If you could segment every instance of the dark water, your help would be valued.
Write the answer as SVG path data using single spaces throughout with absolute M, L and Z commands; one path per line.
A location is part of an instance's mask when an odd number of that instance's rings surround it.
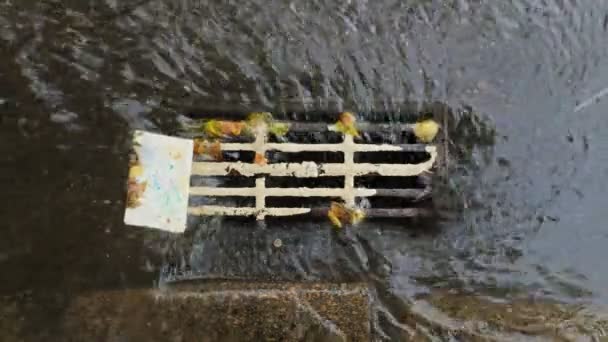
M 608 303 L 608 268 L 605 263 L 608 151 L 605 89 L 608 85 L 608 3 L 593 0 L 433 1 L 192 1 L 18 1 L 0 2 L 0 175 L 2 182 L 0 218 L 0 265 L 4 272 L 0 295 L 35 298 L 36 305 L 26 307 L 26 326 L 53 334 L 57 316 L 72 297 L 82 291 L 112 288 L 152 287 L 177 270 L 190 276 L 318 280 L 364 280 L 375 286 L 376 314 L 388 317 L 375 328 L 388 332 L 401 328 L 395 312 L 421 295 L 440 289 L 458 289 L 496 298 L 532 297 L 601 308 Z M 216 219 L 197 223 L 181 238 L 122 225 L 129 131 L 136 128 L 175 134 L 182 114 L 207 108 L 273 110 L 279 117 L 294 107 L 317 111 L 328 107 L 353 108 L 361 112 L 412 110 L 400 104 L 440 102 L 451 109 L 454 141 L 471 145 L 466 161 L 452 160 L 450 186 L 467 200 L 460 219 L 442 222 L 429 233 L 412 226 L 394 229 L 369 224 L 353 233 L 336 233 L 313 223 L 264 230 L 248 225 L 229 225 Z M 475 145 L 481 126 L 496 132 L 493 146 Z M 282 238 L 285 248 L 280 254 L 270 247 L 274 238 Z

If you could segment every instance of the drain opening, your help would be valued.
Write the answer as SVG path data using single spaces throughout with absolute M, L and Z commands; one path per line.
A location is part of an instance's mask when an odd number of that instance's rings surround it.
M 344 177 L 328 177 L 308 178 L 286 177 L 266 177 L 266 187 L 275 188 L 273 187 L 286 188 L 344 188 Z
M 266 203 L 268 207 L 287 208 L 326 208 L 328 201 L 338 201 L 342 200 L 338 197 L 266 197 Z
M 371 152 L 356 152 L 354 158 L 355 163 L 364 163 L 387 164 L 418 164 L 428 160 L 430 157 L 429 153 L 422 151 L 408 152 L 410 151 L 388 151 L 383 153 Z
M 361 135 L 356 138 L 350 135 L 328 129 L 328 123 L 289 122 L 289 132 L 279 139 L 263 129 L 255 128 L 255 139 L 249 143 L 222 142 L 222 161 L 215 162 L 195 160 L 192 174 L 204 177 L 219 177 L 230 178 L 208 183 L 193 180 L 192 196 L 216 198 L 208 204 L 191 208 L 190 214 L 200 215 L 251 216 L 260 219 L 272 216 L 289 216 L 305 214 L 326 215 L 329 204 L 333 201 L 343 202 L 347 205 L 363 205 L 368 217 L 411 217 L 426 213 L 425 208 L 429 203 L 430 186 L 421 175 L 432 168 L 436 158 L 436 150 L 433 146 L 417 143 L 412 133 L 412 124 L 383 124 L 361 123 Z

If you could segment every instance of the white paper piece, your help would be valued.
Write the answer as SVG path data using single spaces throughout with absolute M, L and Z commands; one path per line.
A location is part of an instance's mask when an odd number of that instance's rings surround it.
M 172 137 L 140 131 L 134 131 L 134 150 L 138 157 L 138 168 L 135 173 L 130 171 L 130 187 L 137 184 L 144 188 L 135 205 L 128 205 L 125 211 L 124 222 L 129 225 L 154 228 L 177 233 L 182 233 L 186 230 L 189 191 L 193 154 L 193 140 Z

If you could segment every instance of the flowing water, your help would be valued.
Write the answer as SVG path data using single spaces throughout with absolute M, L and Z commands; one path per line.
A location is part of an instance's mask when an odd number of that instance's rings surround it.
M 523 298 L 571 305 L 598 313 L 608 313 L 608 268 L 604 261 L 608 233 L 605 214 L 608 167 L 608 122 L 605 111 L 608 90 L 608 3 L 595 0 L 518 0 L 260 1 L 146 0 L 116 1 L 0 0 L 0 175 L 2 182 L 0 218 L 0 265 L 4 271 L 0 293 L 8 298 L 34 297 L 33 304 L 23 306 L 25 328 L 58 340 L 56 328 L 59 315 L 73 296 L 86 290 L 150 287 L 175 277 L 259 278 L 281 280 L 365 281 L 372 287 L 375 337 L 395 340 L 401 330 L 415 330 L 426 324 L 429 337 L 446 338 L 431 327 L 449 327 L 452 318 L 435 315 L 435 307 L 474 305 L 481 298 L 489 303 L 516 303 Z M 375 113 L 419 110 L 431 102 L 450 109 L 450 138 L 466 151 L 450 158 L 448 187 L 460 198 L 457 217 L 423 229 L 414 222 L 400 228 L 369 223 L 359 229 L 339 233 L 316 223 L 287 224 L 266 229 L 248 224 L 224 224 L 218 218 L 197 222 L 181 238 L 147 230 L 123 227 L 122 214 L 130 130 L 139 129 L 176 134 L 182 115 L 222 110 L 272 110 L 280 118 L 291 110 L 352 109 L 370 117 Z M 456 310 L 463 320 L 485 315 L 479 304 L 479 311 Z M 584 335 L 602 335 L 602 328 L 584 325 Z M 281 238 L 284 246 L 279 253 L 270 246 L 275 238 Z M 414 313 L 414 320 L 404 319 L 403 311 Z

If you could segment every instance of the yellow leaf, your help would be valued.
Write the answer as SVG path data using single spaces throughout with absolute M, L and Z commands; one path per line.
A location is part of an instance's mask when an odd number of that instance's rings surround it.
M 237 121 L 230 121 L 212 120 L 208 120 L 204 125 L 203 130 L 207 136 L 215 138 L 220 138 L 228 136 L 239 136 L 241 133 L 245 125 L 243 122 Z
M 140 165 L 134 165 L 130 167 L 129 172 L 129 178 L 134 178 L 141 177 L 143 174 L 143 167 Z
M 346 208 L 343 204 L 336 202 L 331 202 L 330 208 L 328 212 L 328 217 L 334 226 L 338 228 L 341 228 L 348 218 L 348 214 Z
M 135 208 L 141 204 L 140 200 L 147 187 L 147 182 L 139 183 L 133 179 L 129 179 L 128 183 L 127 200 L 127 208 Z
M 365 218 L 365 214 L 362 209 L 354 208 L 347 208 L 344 204 L 336 202 L 332 202 L 329 210 L 327 215 L 330 220 L 335 227 L 340 228 L 346 224 L 355 225 L 361 222 Z
M 337 228 L 342 228 L 342 224 L 336 215 L 330 211 L 328 213 L 328 217 L 333 225 Z
M 273 119 L 272 114 L 268 112 L 253 112 L 248 115 L 247 121 L 250 126 L 256 126 L 264 123 L 269 124 Z
M 222 136 L 221 129 L 221 123 L 217 120 L 210 120 L 206 122 L 205 122 L 203 130 L 205 134 L 211 137 L 220 137 Z
M 286 135 L 289 131 L 289 124 L 285 123 L 281 123 L 275 122 L 270 124 L 269 128 L 269 132 L 277 137 L 282 137 Z
M 358 224 L 363 221 L 365 217 L 365 213 L 360 209 L 356 209 L 352 210 L 350 217 L 351 224 L 355 225 Z
M 437 134 L 439 129 L 439 125 L 434 121 L 429 119 L 418 122 L 414 126 L 414 135 L 422 142 L 429 143 L 435 138 Z
M 338 122 L 336 122 L 335 127 L 336 131 L 342 132 L 342 133 L 356 137 L 360 137 L 358 130 L 356 126 L 356 118 L 351 112 L 345 112 L 340 115 Z
M 344 112 L 340 114 L 339 121 L 345 125 L 346 126 L 351 126 L 355 124 L 356 123 L 356 119 L 355 115 L 350 112 Z

